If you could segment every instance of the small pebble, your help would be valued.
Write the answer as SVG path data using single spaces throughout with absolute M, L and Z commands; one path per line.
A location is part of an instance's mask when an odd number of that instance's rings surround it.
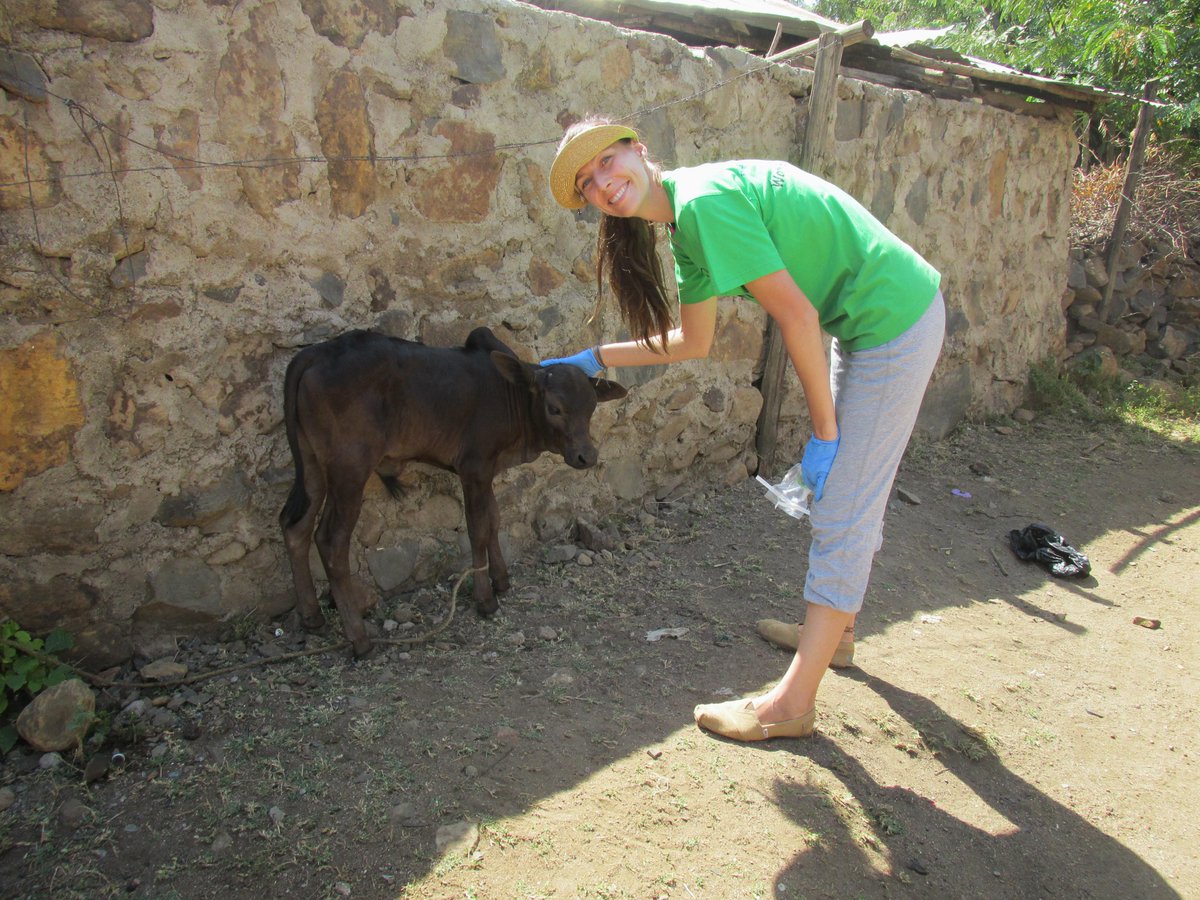
M 56 768 L 62 764 L 63 760 L 60 754 L 56 752 L 50 752 L 42 755 L 39 759 L 38 766 L 44 770 L 48 770 Z

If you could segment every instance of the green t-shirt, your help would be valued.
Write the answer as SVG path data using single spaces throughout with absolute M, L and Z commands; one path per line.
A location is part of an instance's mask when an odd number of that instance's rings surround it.
M 696 303 L 715 296 L 749 296 L 745 283 L 785 268 L 816 309 L 823 329 L 850 351 L 878 346 L 900 335 L 920 318 L 937 292 L 941 275 L 913 249 L 890 232 L 864 207 L 840 188 L 785 162 L 742 160 L 664 171 L 662 180 L 675 214 L 672 243 L 681 303 Z

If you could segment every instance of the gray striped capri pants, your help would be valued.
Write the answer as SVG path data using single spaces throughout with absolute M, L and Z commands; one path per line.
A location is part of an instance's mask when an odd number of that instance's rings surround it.
M 811 504 L 812 539 L 804 591 L 804 600 L 848 612 L 858 612 L 862 606 L 875 554 L 882 542 L 883 519 L 894 480 L 918 415 L 926 388 L 942 347 L 945 324 L 945 306 L 940 290 L 922 317 L 900 336 L 882 345 L 852 352 L 843 350 L 835 338 L 831 348 L 830 379 L 840 437 L 839 448 L 819 502 Z

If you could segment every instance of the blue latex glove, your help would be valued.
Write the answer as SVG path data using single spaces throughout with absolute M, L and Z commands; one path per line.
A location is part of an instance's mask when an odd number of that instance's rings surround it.
M 545 366 L 555 364 L 571 364 L 581 369 L 590 377 L 597 377 L 604 369 L 597 358 L 593 348 L 589 348 L 567 357 L 542 360 L 538 365 Z
M 813 501 L 819 501 L 823 494 L 824 485 L 837 453 L 840 442 L 840 436 L 831 441 L 822 440 L 816 437 L 811 437 L 805 447 L 801 462 L 803 480 L 813 491 Z

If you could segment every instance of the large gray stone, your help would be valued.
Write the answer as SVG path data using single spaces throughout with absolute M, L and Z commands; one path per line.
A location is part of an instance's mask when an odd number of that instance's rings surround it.
M 185 557 L 168 559 L 149 576 L 151 599 L 155 602 L 206 616 L 216 617 L 222 615 L 220 583 L 220 578 L 209 566 L 200 560 Z
M 342 0 L 301 0 L 301 8 L 310 21 L 315 32 L 339 46 L 354 49 L 359 48 L 368 34 L 373 32 L 388 36 L 396 30 L 401 16 L 412 16 L 411 11 L 405 6 L 390 0 L 356 0 L 349 2 Z
M 385 593 L 396 589 L 411 578 L 416 568 L 419 547 L 415 541 L 405 541 L 394 547 L 380 547 L 368 550 L 366 556 L 368 566 L 377 586 Z
M 476 84 L 489 84 L 500 80 L 506 76 L 493 16 L 457 10 L 449 10 L 446 15 L 446 35 L 443 45 L 443 51 L 455 64 L 455 74 L 460 80 Z
M 1164 328 L 1158 344 L 1166 358 L 1176 359 L 1184 355 L 1195 338 L 1183 329 L 1169 325 Z
M 250 497 L 250 486 L 244 472 L 230 469 L 219 481 L 195 488 L 185 489 L 175 496 L 164 498 L 154 518 L 159 524 L 170 527 L 197 527 L 206 533 L 218 532 L 223 519 L 248 505 Z
M 0 85 L 6 90 L 31 102 L 40 103 L 46 102 L 46 77 L 34 59 L 25 53 L 4 48 L 0 50 Z
M 606 463 L 603 470 L 603 478 L 613 491 L 615 495 L 623 500 L 634 500 L 643 496 L 646 488 L 646 481 L 644 472 L 645 464 L 643 460 L 635 457 L 616 460 Z
M 906 196 L 905 207 L 909 216 L 916 225 L 924 225 L 929 203 L 929 187 L 927 178 L 923 173 L 916 180 Z
M 0 493 L 0 553 L 9 556 L 28 556 L 38 554 L 73 554 L 91 552 L 99 546 L 98 527 L 104 515 L 104 506 L 99 502 L 74 500 L 68 496 L 61 497 L 58 503 L 46 502 Z

